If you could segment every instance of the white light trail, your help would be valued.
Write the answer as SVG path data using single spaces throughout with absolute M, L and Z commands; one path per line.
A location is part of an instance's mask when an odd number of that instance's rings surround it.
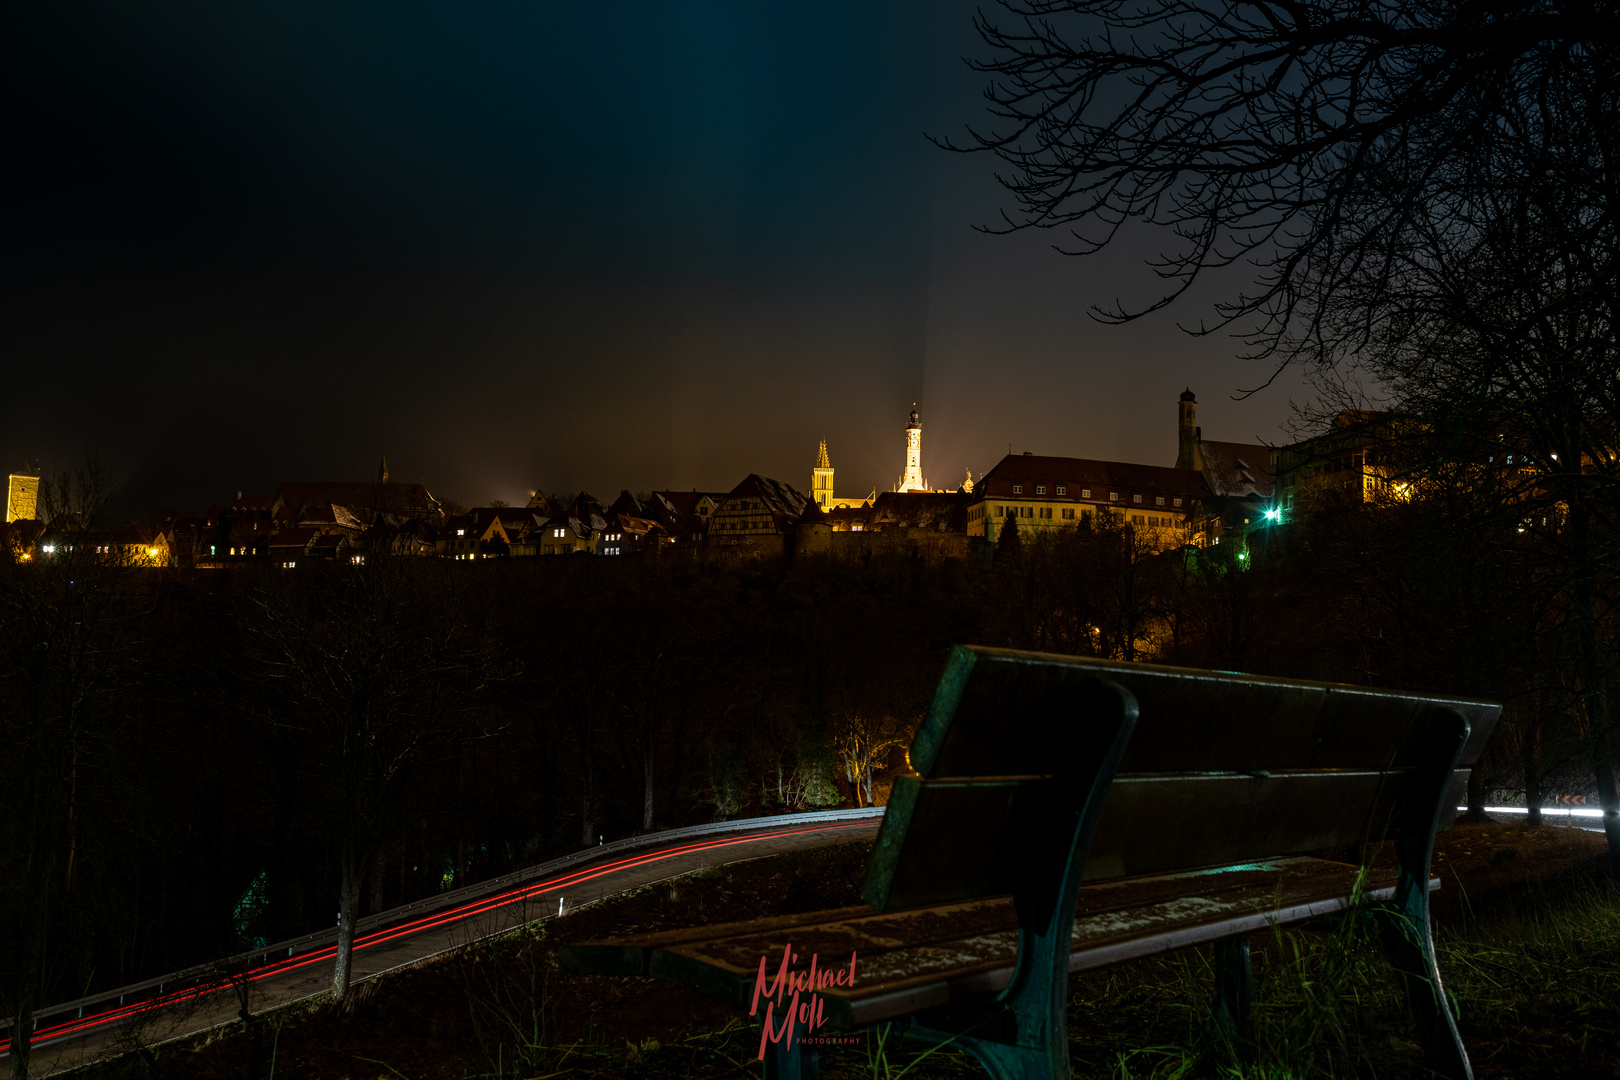
M 1570 806 L 1551 806 L 1540 808 L 1543 816 L 1553 815 L 1591 817 L 1601 817 L 1603 813 L 1602 809 Z M 1528 814 L 1527 808 L 1521 807 L 1508 807 L 1488 806 L 1483 808 L 1487 813 L 1516 814 Z M 1462 806 L 1457 809 L 1464 812 L 1469 808 Z

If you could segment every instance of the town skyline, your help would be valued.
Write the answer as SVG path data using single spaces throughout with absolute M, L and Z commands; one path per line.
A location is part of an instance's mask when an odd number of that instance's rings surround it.
M 892 491 L 905 462 L 905 415 L 910 409 L 909 402 L 898 423 L 891 423 L 885 433 L 858 431 L 847 417 L 835 429 L 849 435 L 847 441 L 819 435 L 804 454 L 794 454 L 779 446 L 750 460 L 741 450 L 742 471 L 692 483 L 626 482 L 597 470 L 599 484 L 573 482 L 566 476 L 544 477 L 525 485 L 464 490 L 434 483 L 435 470 L 415 460 L 407 445 L 404 455 L 387 446 L 374 451 L 369 462 L 357 459 L 352 466 L 306 461 L 305 473 L 267 460 L 251 477 L 204 492 L 191 502 L 162 497 L 151 498 L 147 488 L 131 490 L 116 461 L 105 460 L 93 448 L 86 451 L 108 475 L 114 487 L 114 512 L 135 518 L 156 511 L 198 512 L 229 498 L 233 491 L 269 491 L 280 482 L 322 480 L 356 482 L 375 477 L 379 459 L 388 461 L 394 480 L 423 484 L 439 498 L 466 506 L 521 505 L 538 490 L 551 494 L 585 492 L 610 500 L 620 491 L 688 490 L 728 492 L 740 475 L 760 474 L 784 481 L 802 492 L 810 493 L 817 445 L 824 440 L 838 476 L 838 495 L 845 498 Z M 1128 444 L 1148 448 L 1145 456 L 1076 451 L 1076 445 L 1087 441 L 1084 432 L 1057 447 L 1013 440 L 970 450 L 973 462 L 954 467 L 944 456 L 959 453 L 963 440 L 941 432 L 919 400 L 917 407 L 923 426 L 922 473 L 936 490 L 956 490 L 969 470 L 976 479 L 1009 453 L 1129 462 L 1160 466 L 1172 464 L 1177 454 L 1173 395 L 1161 404 L 1160 415 L 1134 432 Z M 1227 406 L 1244 402 L 1216 401 L 1204 415 L 1214 421 L 1207 437 L 1280 446 L 1290 443 L 1279 419 L 1274 437 L 1229 431 L 1220 420 Z M 47 476 L 70 471 L 84 463 L 84 457 L 55 461 L 25 460 L 11 466 L 9 472 L 28 471 Z M 850 467 L 843 462 L 859 454 L 860 463 Z M 854 449 L 849 455 L 839 452 L 845 443 Z M 876 479 L 887 471 L 888 482 Z
M 1084 260 L 1055 253 L 1066 233 L 983 234 L 1005 203 L 990 159 L 935 147 L 980 115 L 983 79 L 960 61 L 978 49 L 970 3 L 849 8 L 663 11 L 633 20 L 593 11 L 345 16 L 293 7 L 246 12 L 105 12 L 87 19 L 44 7 L 19 17 L 26 53 L 10 76 L 19 168 L 6 181 L 14 214 L 3 261 L 9 412 L 0 429 L 0 458 L 64 469 L 96 453 L 134 508 L 204 506 L 221 492 L 303 477 L 368 475 L 385 453 L 398 473 L 471 504 L 536 488 L 710 488 L 751 471 L 799 478 L 826 437 L 841 474 L 881 490 L 892 481 L 896 420 L 916 399 L 930 427 L 929 479 L 988 468 L 1005 448 L 1153 463 L 1174 454 L 1163 405 L 1190 383 L 1209 407 L 1273 375 L 1230 336 L 1190 337 L 1217 293 L 1205 288 L 1140 323 L 1104 326 L 1087 309 L 1154 294 L 1154 236 Z M 1210 415 L 1226 439 L 1273 438 L 1303 384 L 1292 376 Z M 644 62 L 608 71 L 573 44 L 612 35 Z

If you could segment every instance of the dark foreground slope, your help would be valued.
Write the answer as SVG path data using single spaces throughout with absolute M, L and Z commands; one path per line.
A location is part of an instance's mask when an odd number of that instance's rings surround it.
M 711 1078 L 758 1075 L 757 1033 L 737 1011 L 658 980 L 578 978 L 557 972 L 554 951 L 564 941 L 857 903 L 867 848 L 863 843 L 757 860 L 674 879 L 366 985 L 346 1016 L 323 1006 L 264 1015 L 199 1038 L 128 1056 L 73 1075 L 88 1080 L 160 1077 L 234 1078 L 377 1077 L 431 1080 L 489 1077 Z M 1443 965 L 1480 1078 L 1620 1076 L 1620 965 L 1620 888 L 1600 875 L 1602 836 L 1573 829 L 1465 824 L 1440 837 L 1436 868 L 1445 883 L 1437 899 Z M 1360 927 L 1337 931 L 1303 931 L 1255 941 L 1259 998 L 1242 1073 L 1222 1072 L 1222 1049 L 1209 1044 L 1201 1028 L 1209 981 L 1206 957 L 1193 951 L 1076 977 L 1071 1000 L 1071 1050 L 1077 1077 L 1414 1077 L 1422 1075 L 1398 990 Z M 828 1078 L 897 1076 L 925 1048 L 870 1032 L 824 1053 Z M 972 1062 L 945 1050 L 914 1064 L 907 1077 L 980 1076 Z

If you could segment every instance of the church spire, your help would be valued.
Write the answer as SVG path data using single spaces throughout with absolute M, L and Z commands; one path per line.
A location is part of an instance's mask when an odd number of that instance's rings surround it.
M 825 438 L 819 444 L 817 464 L 813 470 L 811 491 L 813 501 L 824 510 L 829 508 L 834 496 L 834 471 L 831 465 Z

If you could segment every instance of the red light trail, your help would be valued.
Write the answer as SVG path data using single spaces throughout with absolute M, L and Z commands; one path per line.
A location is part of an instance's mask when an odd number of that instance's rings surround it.
M 615 873 L 694 853 L 786 837 L 872 827 L 865 821 L 795 829 L 782 829 L 690 843 L 629 856 L 533 883 L 356 937 L 352 948 L 356 951 L 474 917 L 548 893 L 552 893 Z M 218 977 L 206 983 L 84 1017 L 78 1017 L 36 1029 L 32 1042 L 35 1047 L 148 1012 L 227 990 L 234 980 Z M 335 958 L 336 944 L 317 947 L 308 953 L 261 965 L 237 977 L 252 983 Z M 9 1054 L 11 1039 L 0 1040 L 0 1055 Z

